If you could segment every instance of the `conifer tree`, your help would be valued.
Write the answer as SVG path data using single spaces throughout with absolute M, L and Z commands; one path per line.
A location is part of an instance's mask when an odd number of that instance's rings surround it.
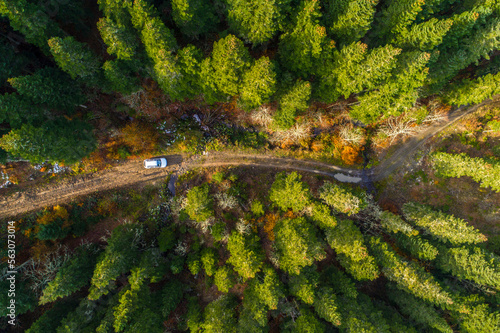
M 302 306 L 299 311 L 300 315 L 293 323 L 290 330 L 285 330 L 285 332 L 300 332 L 317 333 L 321 333 L 325 331 L 325 325 L 317 319 L 315 315 L 308 309 Z
M 104 76 L 112 90 L 126 95 L 130 94 L 137 91 L 140 87 L 140 83 L 137 77 L 131 75 L 131 70 L 127 63 L 127 62 L 117 59 L 115 60 L 109 60 L 104 63 L 103 68 L 104 72 Z
M 55 332 L 63 319 L 72 311 L 79 305 L 75 300 L 61 300 L 63 301 L 56 302 L 53 307 L 44 312 L 25 332 L 27 333 L 50 332 Z M 16 312 L 20 314 L 25 312 Z M 15 310 L 19 311 L 19 307 Z
M 413 262 L 409 262 L 404 260 L 391 249 L 388 244 L 384 242 L 379 238 L 370 238 L 370 246 L 372 252 L 381 268 L 382 272 L 388 280 L 396 284 L 398 289 L 405 291 L 430 303 L 445 308 L 454 303 L 449 294 L 443 289 L 430 273 L 426 272 L 422 267 Z
M 85 102 L 85 98 L 80 88 L 76 82 L 72 81 L 68 75 L 58 69 L 50 67 L 46 67 L 37 71 L 32 75 L 22 76 L 11 78 L 7 81 L 17 90 L 18 93 L 27 98 L 33 103 L 46 105 L 51 108 L 54 108 L 72 113 L 76 106 Z
M 181 31 L 185 36 L 193 37 L 213 31 L 218 21 L 218 19 L 213 6 L 206 1 L 200 0 L 172 0 L 172 14 L 174 21 Z
M 381 225 L 383 229 L 387 231 L 395 234 L 400 233 L 407 235 L 407 236 L 418 235 L 419 232 L 412 227 L 411 225 L 406 222 L 398 215 L 392 213 L 388 211 L 382 211 L 379 217 Z
M 380 38 L 399 35 L 404 33 L 405 29 L 414 21 L 424 5 L 424 0 L 392 0 L 387 2 L 385 7 L 380 12 L 380 16 L 377 21 L 376 35 Z
M 7 122 L 13 128 L 19 128 L 23 125 L 32 124 L 38 125 L 45 119 L 43 107 L 31 103 L 29 99 L 25 98 L 18 94 L 13 93 L 7 94 L 0 94 L 0 122 Z
M 321 78 L 318 95 L 320 99 L 326 102 L 334 102 L 340 97 L 348 98 L 351 94 L 360 92 L 366 89 L 373 89 L 379 86 L 381 82 L 387 78 L 396 65 L 396 57 L 401 53 L 401 49 L 388 45 L 370 50 L 366 55 L 367 45 L 358 42 L 345 46 L 342 50 L 334 52 L 332 61 L 324 65 L 320 74 Z
M 254 234 L 246 235 L 241 234 L 236 231 L 233 231 L 230 236 L 228 241 L 227 248 L 231 255 L 227 262 L 233 265 L 236 272 L 245 279 L 253 278 L 257 272 L 259 272 L 263 264 L 264 258 L 265 258 L 259 240 L 260 240 L 258 236 Z
M 459 248 L 441 248 L 440 253 L 436 261 L 437 266 L 444 271 L 452 274 L 462 279 L 466 279 L 471 280 L 481 285 L 490 286 L 500 291 L 500 259 L 495 255 L 477 247 L 469 248 L 464 246 Z
M 320 281 L 321 285 L 326 285 L 332 287 L 337 295 L 341 295 L 348 298 L 355 299 L 357 298 L 359 293 L 356 288 L 354 281 L 336 267 L 331 265 L 325 269 L 321 272 Z
M 321 203 L 313 203 L 312 209 L 311 218 L 316 224 L 319 227 L 323 229 L 334 228 L 337 224 L 337 219 L 333 216 L 331 211 L 329 207 Z
M 319 9 L 319 0 L 303 0 L 300 6 L 300 10 L 297 15 L 295 24 L 291 31 L 285 33 L 281 37 L 278 51 L 282 62 L 286 67 L 297 75 L 305 79 L 316 72 L 321 59 L 327 56 L 335 46 L 333 41 L 328 38 L 325 27 L 319 25 L 320 10 Z
M 200 70 L 202 59 L 202 52 L 193 45 L 189 45 L 177 51 L 176 62 L 180 76 L 178 84 L 179 89 L 182 93 L 183 97 L 192 98 L 201 94 L 202 84 Z
M 227 266 L 221 266 L 223 267 L 219 267 L 215 273 L 214 278 L 214 283 L 219 291 L 227 293 L 229 289 L 233 287 L 234 283 L 234 275 L 232 269 Z
M 319 190 L 320 197 L 325 203 L 333 208 L 337 211 L 344 214 L 351 215 L 359 213 L 367 204 L 362 196 L 353 194 L 346 189 L 330 182 L 326 181 Z
M 243 42 L 233 35 L 229 35 L 214 43 L 213 50 L 210 59 L 205 59 L 202 65 L 202 72 L 203 88 L 206 96 L 205 97 L 208 102 L 221 101 L 226 101 L 229 97 L 237 95 L 240 89 L 244 73 L 249 68 L 251 59 L 248 51 L 243 44 Z
M 72 37 L 68 37 L 62 38 L 58 37 L 54 37 L 48 40 L 50 51 L 59 67 L 74 79 L 78 78 L 84 83 L 93 86 L 99 85 L 101 80 L 101 63 L 97 56 L 90 50 L 88 46 L 77 41 Z
M 64 162 L 68 164 L 75 163 L 91 153 L 96 147 L 96 141 L 91 131 L 91 126 L 79 120 L 75 120 L 69 121 L 64 118 L 58 118 L 54 120 L 48 121 L 39 127 L 35 127 L 29 124 L 22 125 L 21 128 L 12 130 L 9 134 L 3 136 L 0 140 L 0 146 L 14 156 L 29 160 L 33 163 L 41 163 L 46 161 L 55 162 Z
M 425 229 L 434 237 L 444 243 L 448 242 L 454 245 L 476 243 L 483 242 L 487 240 L 486 236 L 482 234 L 473 227 L 468 225 L 467 222 L 452 215 L 448 215 L 442 212 L 433 210 L 428 206 L 416 203 L 410 202 L 403 205 L 402 209 L 405 217 L 418 226 Z
M 360 280 L 373 280 L 378 277 L 378 269 L 374 261 L 374 258 L 369 255 L 361 232 L 354 224 L 351 220 L 339 220 L 337 226 L 337 227 L 326 229 L 326 237 L 329 244 L 338 253 L 338 260 L 355 279 Z
M 260 0 L 254 1 L 232 0 L 228 0 L 228 22 L 231 29 L 241 38 L 247 42 L 254 44 L 261 44 L 272 38 L 277 32 L 281 18 L 282 12 L 281 8 L 282 2 L 273 0 L 269 1 Z
M 0 37 L 0 53 L 2 56 L 0 59 L 0 85 L 2 85 L 8 78 L 12 78 L 22 74 L 25 67 L 29 61 L 27 56 L 23 53 L 15 52 L 14 48 L 7 41 Z
M 39 303 L 42 305 L 56 300 L 59 298 L 68 296 L 77 291 L 90 282 L 97 259 L 98 249 L 95 245 L 91 245 L 89 246 L 82 246 L 77 249 L 70 260 L 64 263 L 59 269 L 54 279 L 47 284 L 42 293 Z
M 289 283 L 289 289 L 290 293 L 306 304 L 312 305 L 315 299 L 315 294 L 317 290 L 319 282 L 319 275 L 316 270 L 316 266 L 310 266 L 304 267 L 301 271 L 299 275 L 291 275 Z
M 352 107 L 350 114 L 354 119 L 357 119 L 367 124 L 377 121 L 381 115 L 384 118 L 391 116 L 398 116 L 414 106 L 419 96 L 419 89 L 424 83 L 427 76 L 428 70 L 426 66 L 430 58 L 430 54 L 417 51 L 401 55 L 398 65 L 393 72 L 393 76 L 376 90 L 364 94 L 358 98 L 359 104 Z
M 410 317 L 416 323 L 437 331 L 447 333 L 452 333 L 453 331 L 444 318 L 440 317 L 433 307 L 426 304 L 419 299 L 407 293 L 393 287 L 389 293 L 390 298 L 397 304 L 403 314 Z
M 182 300 L 184 295 L 184 291 L 185 287 L 182 282 L 177 279 L 173 279 L 168 282 L 164 287 L 161 292 L 162 296 L 162 311 L 163 318 L 168 318 L 171 312 L 176 309 L 179 304 Z
M 240 93 L 240 100 L 244 107 L 248 109 L 252 109 L 269 102 L 271 97 L 276 92 L 276 75 L 274 63 L 270 61 L 268 57 L 261 57 L 253 63 L 253 65 L 244 73 Z
M 108 45 L 107 52 L 112 55 L 116 55 L 118 59 L 125 60 L 131 60 L 136 56 L 139 45 L 137 38 L 131 29 L 121 24 L 116 23 L 112 20 L 108 18 L 102 18 L 96 23 L 104 42 Z
M 394 238 L 398 247 L 399 247 L 406 251 L 414 257 L 421 260 L 425 260 L 430 261 L 435 259 L 438 253 L 438 249 L 426 240 L 418 236 L 414 235 L 408 235 L 399 233 L 395 235 L 394 234 Z
M 214 248 L 203 248 L 200 259 L 202 266 L 205 271 L 206 276 L 212 276 L 215 274 L 218 261 L 218 255 Z
M 442 43 L 444 37 L 452 26 L 453 22 L 451 19 L 447 19 L 439 20 L 435 18 L 429 20 L 421 23 L 415 24 L 408 28 L 402 31 L 403 32 L 393 38 L 393 42 L 400 47 L 406 49 L 416 49 L 422 51 L 430 51 Z
M 236 333 L 236 323 L 235 312 L 234 310 L 237 304 L 233 296 L 224 295 L 208 304 L 204 310 L 203 321 L 202 325 L 203 332 L 212 333 L 223 332 Z
M 213 216 L 213 201 L 209 195 L 209 189 L 208 184 L 203 184 L 205 185 L 192 187 L 188 192 L 186 198 L 187 203 L 185 209 L 186 213 L 190 216 L 190 218 L 198 222 L 204 221 Z
M 326 10 L 325 19 L 326 25 L 331 33 L 335 41 L 339 42 L 343 45 L 347 45 L 356 42 L 362 38 L 370 28 L 375 15 L 375 6 L 378 4 L 379 0 L 372 0 L 368 1 L 358 0 L 342 0 L 340 1 L 330 0 L 325 3 Z
M 133 265 L 138 259 L 139 254 L 137 248 L 133 242 L 137 226 L 131 225 L 122 225 L 114 229 L 103 254 L 100 256 L 91 281 L 91 285 L 88 298 L 91 300 L 96 300 L 109 292 L 108 288 L 112 285 L 113 281 L 121 275 L 129 271 Z
M 495 74 L 488 74 L 473 80 L 467 79 L 460 81 L 449 86 L 449 87 L 445 93 L 444 100 L 446 103 L 459 106 L 461 105 L 474 104 L 478 104 L 500 93 L 500 73 Z
M 336 326 L 340 326 L 342 317 L 339 311 L 341 306 L 332 288 L 328 287 L 323 287 L 316 291 L 316 297 L 313 305 L 316 312 L 320 317 Z
M 311 93 L 311 84 L 307 81 L 302 81 L 298 80 L 293 87 L 286 92 L 279 100 L 279 108 L 274 117 L 275 121 L 279 129 L 289 129 L 295 122 L 295 118 L 298 112 L 305 111 L 308 107 L 308 103 Z
M 48 54 L 49 49 L 47 46 L 47 41 L 52 37 L 62 37 L 66 35 L 55 22 L 37 5 L 26 0 L 0 0 L 0 15 L 8 17 L 11 25 L 14 30 L 18 31 L 25 36 L 27 42 L 31 43 L 41 48 L 44 53 Z
M 275 244 L 279 261 L 280 268 L 290 274 L 299 274 L 303 267 L 311 265 L 315 260 L 319 260 L 324 257 L 325 253 L 317 236 L 315 228 L 303 218 L 299 218 L 282 220 L 277 223 L 274 230 L 275 234 Z
M 288 173 L 284 172 L 276 174 L 274 183 L 272 185 L 269 191 L 269 199 L 278 206 L 281 210 L 286 211 L 291 208 L 294 212 L 299 212 L 309 205 L 311 196 L 310 192 L 306 184 L 300 180 L 303 177 L 295 172 Z
M 131 19 L 129 11 L 132 7 L 134 0 L 98 0 L 99 7 L 102 12 L 106 18 L 114 22 L 119 25 L 126 26 L 131 23 Z

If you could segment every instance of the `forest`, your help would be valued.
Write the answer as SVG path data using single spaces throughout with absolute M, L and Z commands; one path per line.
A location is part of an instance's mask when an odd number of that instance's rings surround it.
M 175 184 L 179 192 L 172 196 L 165 183 L 140 189 L 118 190 L 66 205 L 51 207 L 24 216 L 16 221 L 22 241 L 18 256 L 31 252 L 31 262 L 21 270 L 24 277 L 19 287 L 18 309 L 22 314 L 19 324 L 24 332 L 390 332 L 500 332 L 500 238 L 492 243 L 486 235 L 465 220 L 430 205 L 411 200 L 403 204 L 400 211 L 390 210 L 377 204 L 372 195 L 359 188 L 333 182 L 321 176 L 302 175 L 295 172 L 255 171 L 238 168 L 193 170 L 180 177 Z M 2 293 L 0 300 L 5 317 L 8 298 Z M 114 229 L 103 230 L 103 222 Z M 4 280 L 2 291 L 9 282 Z
M 481 0 L 0 0 L 0 201 L 17 196 L 31 199 L 29 190 L 82 178 L 155 155 L 193 157 L 224 151 L 287 157 L 364 171 L 384 161 L 401 144 L 458 111 L 477 105 L 477 111 L 428 141 L 409 164 L 374 184 L 363 178 L 362 186 L 340 182 L 323 174 L 266 167 L 188 167 L 157 182 L 145 182 L 86 195 L 0 221 L 0 332 L 147 332 L 435 332 L 500 333 L 500 104 L 500 0 Z M 13 254 L 16 259 L 16 326 L 9 325 L 8 263 Z M 15 252 L 9 251 L 9 234 L 16 233 Z
M 184 114 L 202 110 L 202 121 L 208 125 L 214 116 L 228 123 L 252 127 L 256 125 L 265 133 L 273 133 L 278 145 L 295 144 L 309 149 L 325 158 L 332 155 L 345 164 L 355 164 L 364 144 L 391 141 L 401 133 L 384 124 L 375 132 L 376 126 L 392 119 L 414 127 L 434 120 L 439 110 L 446 110 L 446 106 L 478 103 L 500 92 L 497 55 L 500 42 L 500 4 L 492 0 L 437 0 L 369 1 L 353 0 L 331 1 L 308 0 L 252 1 L 230 0 L 129 0 L 67 1 L 1 0 L 0 5 L 1 29 L 0 44 L 2 56 L 0 70 L 0 155 L 2 162 L 24 160 L 34 163 L 50 162 L 71 165 L 106 147 L 108 159 L 122 159 L 135 154 L 138 147 L 116 142 L 110 132 L 143 131 L 158 133 L 158 121 L 173 118 L 175 122 Z M 325 122 L 337 128 L 313 138 L 310 131 Z M 121 125 L 111 129 L 102 124 L 106 122 Z M 340 109 L 343 113 L 341 117 L 334 117 Z

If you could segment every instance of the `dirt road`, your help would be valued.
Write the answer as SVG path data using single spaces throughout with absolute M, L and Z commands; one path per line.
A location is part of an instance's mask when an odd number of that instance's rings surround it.
M 170 165 L 164 169 L 144 169 L 141 161 L 127 161 L 111 169 L 99 173 L 77 176 L 43 187 L 37 187 L 8 197 L 0 198 L 0 218 L 12 217 L 48 206 L 69 202 L 79 197 L 93 193 L 136 184 L 147 184 L 163 180 L 171 173 L 180 174 L 189 169 L 200 167 L 211 167 L 229 165 L 237 165 L 259 167 L 271 167 L 289 170 L 305 171 L 332 177 L 341 173 L 353 177 L 367 177 L 375 181 L 385 178 L 405 162 L 430 138 L 466 115 L 491 102 L 488 102 L 468 108 L 462 108 L 451 114 L 445 122 L 430 127 L 403 145 L 389 158 L 373 169 L 364 171 L 344 168 L 319 162 L 276 157 L 271 155 L 254 155 L 239 153 L 211 153 L 206 156 L 195 156 L 188 158 L 178 155 L 167 156 Z

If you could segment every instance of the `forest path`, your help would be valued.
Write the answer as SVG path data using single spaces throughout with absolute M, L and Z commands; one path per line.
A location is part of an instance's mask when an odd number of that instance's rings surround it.
M 124 162 L 113 168 L 97 173 L 76 176 L 64 179 L 57 183 L 43 186 L 34 187 L 7 197 L 0 198 L 0 218 L 14 217 L 24 213 L 46 207 L 69 202 L 79 197 L 102 191 L 139 184 L 149 184 L 164 180 L 170 174 L 181 174 L 190 169 L 201 167 L 211 167 L 232 165 L 273 168 L 291 170 L 303 171 L 331 177 L 347 179 L 368 178 L 375 181 L 383 179 L 389 175 L 414 155 L 417 150 L 429 139 L 450 125 L 484 105 L 500 102 L 489 101 L 469 108 L 460 108 L 449 116 L 444 123 L 433 125 L 415 137 L 409 140 L 398 149 L 389 158 L 373 169 L 365 170 L 365 174 L 360 170 L 344 168 L 316 161 L 309 161 L 263 154 L 249 154 L 234 152 L 219 152 L 193 156 L 186 158 L 180 155 L 167 155 L 169 166 L 163 169 L 144 169 L 141 160 L 133 160 Z

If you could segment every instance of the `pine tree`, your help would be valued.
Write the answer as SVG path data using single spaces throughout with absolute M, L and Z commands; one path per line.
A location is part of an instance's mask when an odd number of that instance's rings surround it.
M 223 332 L 236 333 L 236 323 L 235 312 L 234 310 L 237 304 L 233 296 L 225 295 L 208 304 L 204 311 L 204 320 L 202 326 L 203 332 L 212 333 Z
M 341 295 L 347 298 L 356 299 L 359 293 L 356 288 L 354 281 L 336 267 L 331 265 L 325 269 L 321 272 L 320 281 L 321 285 L 326 285 L 332 287 L 337 295 Z
M 32 75 L 21 76 L 8 79 L 8 81 L 22 96 L 28 98 L 33 104 L 44 104 L 51 108 L 67 111 L 70 113 L 74 112 L 76 106 L 85 102 L 85 97 L 77 83 L 71 80 L 68 75 L 55 68 L 50 67 L 46 67 L 37 71 Z
M 78 302 L 74 300 L 63 300 L 55 303 L 53 307 L 44 312 L 25 332 L 27 333 L 50 332 L 55 332 L 63 319 L 72 311 L 78 306 Z M 24 313 L 19 311 L 19 308 L 16 308 L 18 314 Z
M 407 236 L 418 235 L 419 232 L 412 227 L 411 225 L 406 222 L 398 215 L 396 215 L 388 211 L 382 211 L 379 217 L 381 225 L 383 229 L 387 231 L 395 234 L 400 233 L 407 235 Z
M 218 255 L 215 249 L 211 248 L 203 248 L 200 259 L 202 266 L 205 271 L 206 276 L 212 276 L 214 275 L 216 271 L 216 267 L 218 263 Z
M 127 63 L 127 62 L 118 59 L 116 60 L 109 60 L 104 63 L 103 68 L 104 72 L 104 76 L 110 86 L 111 90 L 127 95 L 135 92 L 140 89 L 140 83 L 138 78 L 131 75 L 131 70 Z
M 322 101 L 329 102 L 334 102 L 340 97 L 348 98 L 351 94 L 360 92 L 366 89 L 370 90 L 379 86 L 383 81 L 387 79 L 391 71 L 395 68 L 397 57 L 402 50 L 389 45 L 370 50 L 366 55 L 367 45 L 358 42 L 346 46 L 339 51 L 334 52 L 332 61 L 323 66 L 320 74 L 321 78 L 319 85 L 319 90 L 317 94 Z
M 68 37 L 62 38 L 58 37 L 54 37 L 48 40 L 50 51 L 59 67 L 74 79 L 78 78 L 83 82 L 91 86 L 96 86 L 100 84 L 102 74 L 100 61 L 96 55 L 90 50 L 88 46 L 77 41 L 72 37 Z
M 388 280 L 396 284 L 398 289 L 405 291 L 432 304 L 445 308 L 454 303 L 449 294 L 444 290 L 431 274 L 425 271 L 422 267 L 415 263 L 406 261 L 389 248 L 388 244 L 384 242 L 379 238 L 370 238 L 370 246 L 372 252 L 381 268 L 382 272 Z
M 430 54 L 417 51 L 401 55 L 398 65 L 393 72 L 393 76 L 376 90 L 362 95 L 358 98 L 359 104 L 353 106 L 350 112 L 350 116 L 367 124 L 377 121 L 381 115 L 384 119 L 390 116 L 398 116 L 414 106 L 419 96 L 419 89 L 424 83 L 427 76 L 428 70 L 426 66 L 430 58 Z
M 381 38 L 393 36 L 397 36 L 404 33 L 406 28 L 414 21 L 424 5 L 424 0 L 392 0 L 386 3 L 386 7 L 381 10 L 377 22 L 377 26 L 375 30 L 375 35 Z
M 473 227 L 468 225 L 467 222 L 452 215 L 448 215 L 442 212 L 433 210 L 428 206 L 416 203 L 411 202 L 404 204 L 402 209 L 406 219 L 411 221 L 418 226 L 425 229 L 434 237 L 444 243 L 448 242 L 454 245 L 483 242 L 487 240 L 486 237 Z
M 308 103 L 311 93 L 311 84 L 307 81 L 302 81 L 298 80 L 293 87 L 286 92 L 279 100 L 279 108 L 274 117 L 275 121 L 279 129 L 287 129 L 293 126 L 297 112 L 305 111 L 308 107 Z
M 333 215 L 329 207 L 321 203 L 313 203 L 312 209 L 311 218 L 316 224 L 319 227 L 323 229 L 327 229 L 335 227 L 337 224 L 337 219 Z
M 0 53 L 2 56 L 0 59 L 0 84 L 3 84 L 8 78 L 12 78 L 22 74 L 29 61 L 27 56 L 23 53 L 15 52 L 14 48 L 7 41 L 0 37 Z
M 133 243 L 136 231 L 138 227 L 133 225 L 123 225 L 114 229 L 103 254 L 100 255 L 91 281 L 91 285 L 88 298 L 91 300 L 96 300 L 109 292 L 108 288 L 112 285 L 113 281 L 121 275 L 129 271 L 137 260 L 139 255 L 137 247 Z
M 276 92 L 276 75 L 274 63 L 270 61 L 268 57 L 262 57 L 257 60 L 254 63 L 244 74 L 240 91 L 240 101 L 246 109 L 252 109 L 269 102 L 271 97 Z
M 372 0 L 368 1 L 358 0 L 343 0 L 341 1 L 329 0 L 324 7 L 326 7 L 325 22 L 335 41 L 339 42 L 343 45 L 348 45 L 361 39 L 369 29 L 374 18 L 375 10 L 379 0 Z
M 10 94 L 0 94 L 0 122 L 7 122 L 13 128 L 19 128 L 24 125 L 31 124 L 38 125 L 46 118 L 44 114 L 44 108 L 38 105 L 32 104 L 28 98 L 24 98 L 20 95 L 14 93 Z
M 231 29 L 241 38 L 247 42 L 254 44 L 261 44 L 271 39 L 276 34 L 282 14 L 280 6 L 282 2 L 273 0 L 269 1 L 260 0 L 254 1 L 232 0 L 228 0 L 228 22 Z
M 319 190 L 320 197 L 325 203 L 333 208 L 337 211 L 344 214 L 351 215 L 359 213 L 367 204 L 362 196 L 353 194 L 346 189 L 330 182 L 326 181 Z
M 183 283 L 177 279 L 172 279 L 164 286 L 161 292 L 162 300 L 162 307 L 161 311 L 163 318 L 168 318 L 172 311 L 174 311 L 182 300 L 184 295 L 184 291 L 185 287 Z
M 434 17 L 429 20 L 421 23 L 415 24 L 408 28 L 402 31 L 403 32 L 393 38 L 393 43 L 404 49 L 417 49 L 421 51 L 430 51 L 442 43 L 444 37 L 453 25 L 453 21 L 450 19 L 439 20 Z
M 209 189 L 208 184 L 203 184 L 205 185 L 192 187 L 187 194 L 186 199 L 187 201 L 185 209 L 186 213 L 190 216 L 190 218 L 198 222 L 202 222 L 206 220 L 214 215 L 213 208 L 213 201 L 209 194 Z
M 337 227 L 326 229 L 326 237 L 329 245 L 335 250 L 338 255 L 338 260 L 355 279 L 360 280 L 375 280 L 378 276 L 378 269 L 374 261 L 374 258 L 369 255 L 361 232 L 354 224 L 351 220 L 339 220 L 337 226 Z
M 214 43 L 214 47 L 210 59 L 205 59 L 202 65 L 202 72 L 203 88 L 205 95 L 205 99 L 210 103 L 217 101 L 225 101 L 230 97 L 237 95 L 241 86 L 243 75 L 250 65 L 250 54 L 243 44 L 243 42 L 233 35 L 229 35 Z
M 309 205 L 311 196 L 310 192 L 305 183 L 301 181 L 302 176 L 294 172 L 287 174 L 285 171 L 280 173 L 276 174 L 274 183 L 272 185 L 269 191 L 269 199 L 278 206 L 281 210 L 286 211 L 291 208 L 294 212 L 299 212 Z
M 88 246 L 82 246 L 77 249 L 70 260 L 64 263 L 59 269 L 54 279 L 47 284 L 43 291 L 39 302 L 41 305 L 55 301 L 59 298 L 68 296 L 77 291 L 90 282 L 97 259 L 97 255 L 100 250 L 95 246 L 92 245 Z
M 96 147 L 96 141 L 91 131 L 90 125 L 79 120 L 75 120 L 69 121 L 64 118 L 59 118 L 45 123 L 40 127 L 35 127 L 26 123 L 19 129 L 12 130 L 9 134 L 3 136 L 0 140 L 0 146 L 14 156 L 29 160 L 33 163 L 41 163 L 46 161 L 55 162 L 63 162 L 70 164 L 77 162 L 92 152 Z
M 496 74 L 488 74 L 473 80 L 467 79 L 458 82 L 450 86 L 445 93 L 444 100 L 446 103 L 459 106 L 461 105 L 474 104 L 478 104 L 500 93 L 500 73 Z
M 469 248 L 464 246 L 459 248 L 441 248 L 440 253 L 436 261 L 437 266 L 444 271 L 460 278 L 471 280 L 481 285 L 491 286 L 500 291 L 500 259 L 495 255 L 477 247 Z
M 438 253 L 438 249 L 426 240 L 418 236 L 402 234 L 403 233 L 399 233 L 395 235 L 394 234 L 394 238 L 398 247 L 399 247 L 406 251 L 414 257 L 421 260 L 425 260 L 430 261 L 435 259 Z
M 96 23 L 104 42 L 108 45 L 107 52 L 111 55 L 116 55 L 118 59 L 125 60 L 131 60 L 136 56 L 139 45 L 137 38 L 131 29 L 121 24 L 116 23 L 112 20 L 108 18 L 102 18 Z
M 319 281 L 319 275 L 316 270 L 316 266 L 310 266 L 304 267 L 301 271 L 299 275 L 293 275 L 291 276 L 288 284 L 290 293 L 306 304 L 312 305 L 315 300 L 315 295 L 318 287 Z
M 290 330 L 285 330 L 285 332 L 298 332 L 319 333 L 323 333 L 325 330 L 325 325 L 317 319 L 315 315 L 308 309 L 304 307 L 305 308 L 300 308 L 300 315 L 294 322 Z
M 218 19 L 213 6 L 207 2 L 202 0 L 172 0 L 172 14 L 174 21 L 181 31 L 185 36 L 193 37 L 213 31 L 218 21 Z
M 303 267 L 311 265 L 315 260 L 319 260 L 325 256 L 324 250 L 317 236 L 315 228 L 303 218 L 299 218 L 282 220 L 277 223 L 274 230 L 275 234 L 275 244 L 279 261 L 280 268 L 290 274 L 299 274 Z
M 214 283 L 219 291 L 226 293 L 234 286 L 234 274 L 232 270 L 232 269 L 227 266 L 221 266 L 223 267 L 219 267 L 215 273 L 214 278 Z
M 342 317 L 339 311 L 340 307 L 340 303 L 337 298 L 332 288 L 328 287 L 321 287 L 316 293 L 316 297 L 314 301 L 314 308 L 316 312 L 320 317 L 336 326 L 340 326 Z
M 132 7 L 134 0 L 98 0 L 99 7 L 102 12 L 106 18 L 114 22 L 119 25 L 126 26 L 131 23 L 131 19 L 129 11 Z
M 325 27 L 319 25 L 319 21 L 320 13 L 318 0 L 303 0 L 300 6 L 300 10 L 297 15 L 295 25 L 291 31 L 284 33 L 281 37 L 278 51 L 280 55 L 281 61 L 286 67 L 297 75 L 305 79 L 317 72 L 317 68 L 322 58 L 325 58 L 335 46 L 333 41 L 328 38 Z
M 245 279 L 254 278 L 256 273 L 260 271 L 265 257 L 262 251 L 258 236 L 254 234 L 246 235 L 241 234 L 233 230 L 228 241 L 227 248 L 231 255 L 227 262 L 233 265 L 236 272 Z
M 393 287 L 389 292 L 389 296 L 398 306 L 403 314 L 410 317 L 416 323 L 437 331 L 447 333 L 452 333 L 453 329 L 448 324 L 445 319 L 440 316 L 433 307 L 426 304 L 417 298 L 409 294 L 399 290 Z
M 14 30 L 18 31 L 25 36 L 27 42 L 31 43 L 41 48 L 44 53 L 48 54 L 49 49 L 47 46 L 47 41 L 52 37 L 62 37 L 66 35 L 55 22 L 38 6 L 25 0 L 0 0 L 0 15 L 8 17 L 11 25 Z

